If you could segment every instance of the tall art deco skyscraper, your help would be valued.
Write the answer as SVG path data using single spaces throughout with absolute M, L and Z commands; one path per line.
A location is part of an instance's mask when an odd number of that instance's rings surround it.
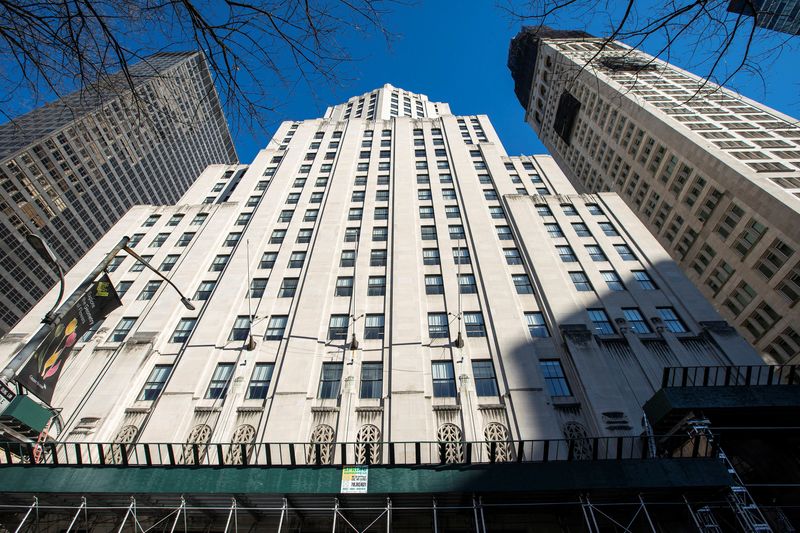
M 134 99 L 118 73 L 102 87 L 78 91 L 0 126 L 0 328 L 2 336 L 57 282 L 54 270 L 25 241 L 27 233 L 38 233 L 48 242 L 65 268 L 71 268 L 131 206 L 141 204 L 161 205 L 177 202 L 207 164 L 237 162 L 238 158 L 204 56 L 198 52 L 155 54 L 130 67 L 130 75 L 138 96 Z
M 330 531 L 345 520 L 364 528 L 371 522 L 394 531 L 524 531 L 533 516 L 552 531 L 584 530 L 591 509 L 581 509 L 587 489 L 632 501 L 659 499 L 680 507 L 654 507 L 649 516 L 667 532 L 693 529 L 686 508 L 731 484 L 726 467 L 686 435 L 687 408 L 656 400 L 650 429 L 643 416 L 646 403 L 674 381 L 694 385 L 694 376 L 706 370 L 706 385 L 718 385 L 717 375 L 768 376 L 755 351 L 727 325 L 615 193 L 577 194 L 549 156 L 508 156 L 486 115 L 459 116 L 421 95 L 388 85 L 329 108 L 323 118 L 284 123 L 250 165 L 210 165 L 175 206 L 134 206 L 67 276 L 71 288 L 127 234 L 134 250 L 192 299 L 195 310 L 185 308 L 173 288 L 124 252 L 112 261 L 110 274 L 123 304 L 75 344 L 49 402 L 59 415 L 48 436 L 56 449 L 40 458 L 59 467 L 25 466 L 16 446 L 0 447 L 6 502 L 30 506 L 31 497 L 72 506 L 80 495 L 107 506 L 143 501 L 137 519 L 154 524 L 168 503 L 190 502 L 187 519 L 192 529 L 223 530 L 231 498 L 237 500 L 239 526 L 267 530 Z M 50 294 L 0 344 L 2 363 L 33 330 L 54 296 Z M 22 413 L 0 414 L 0 440 L 24 440 Z M 564 501 L 545 511 L 528 503 Z M 671 436 L 647 441 L 648 430 Z M 89 516 L 109 514 L 92 503 Z
M 770 361 L 797 361 L 800 348 L 800 226 L 800 127 L 795 119 L 616 41 L 610 43 L 581 32 L 544 29 L 526 28 L 512 41 L 508 63 L 515 81 L 517 98 L 526 110 L 526 119 L 579 192 L 616 191 L 728 321 Z

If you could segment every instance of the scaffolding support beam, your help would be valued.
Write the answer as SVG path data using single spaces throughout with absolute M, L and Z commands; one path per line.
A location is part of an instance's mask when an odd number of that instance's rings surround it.
M 438 523 L 437 504 L 437 500 L 435 497 L 432 499 L 433 513 L 433 519 L 434 533 L 439 533 L 438 530 Z
M 127 509 L 125 514 L 121 522 L 117 533 L 122 533 L 125 524 L 126 524 L 128 517 L 132 512 L 135 508 L 135 499 L 131 496 L 131 502 Z M 134 520 L 134 529 L 136 532 L 136 526 Z
M 387 517 L 387 533 L 391 533 L 392 510 L 392 504 L 391 499 L 387 497 L 387 507 L 386 511 Z
M 76 512 L 65 533 L 70 533 L 72 529 L 80 515 L 81 511 L 86 508 L 86 497 L 81 497 L 81 503 Z M 88 527 L 87 530 L 88 532 Z
M 230 525 L 232 520 L 236 522 L 236 518 L 235 518 L 237 503 L 235 499 L 232 499 L 231 505 L 227 519 L 225 528 L 224 533 L 228 533 Z M 239 531 L 236 523 L 234 525 L 234 531 Z
M 283 503 L 282 505 L 280 518 L 278 528 L 278 532 L 276 533 L 281 533 L 284 520 L 287 510 L 287 499 L 283 497 Z
M 183 497 L 181 497 L 181 502 L 177 512 L 171 528 L 170 533 L 174 533 L 177 526 L 179 520 L 183 513 L 185 515 L 185 501 Z M 185 522 L 185 517 L 184 520 Z
M 639 497 L 638 496 L 641 506 L 641 508 L 646 518 L 652 532 L 657 533 L 656 529 L 653 523 L 644 501 L 642 496 L 640 492 Z
M 38 498 L 34 496 L 34 501 L 28 509 L 25 515 L 17 528 L 16 527 L 15 533 L 20 533 L 21 530 L 28 518 L 35 509 L 38 509 Z

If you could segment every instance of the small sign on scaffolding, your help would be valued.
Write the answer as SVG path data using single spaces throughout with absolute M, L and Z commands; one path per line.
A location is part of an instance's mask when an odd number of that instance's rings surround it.
M 356 466 L 354 467 L 343 467 L 342 472 L 341 486 L 340 493 L 368 493 L 368 466 Z
M 13 400 L 16 395 L 4 382 L 0 381 L 0 415 L 4 411 L 5 407 Z

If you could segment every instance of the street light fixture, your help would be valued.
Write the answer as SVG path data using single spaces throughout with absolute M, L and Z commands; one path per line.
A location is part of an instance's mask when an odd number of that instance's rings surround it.
M 129 247 L 127 246 L 121 248 L 133 257 L 163 280 L 167 282 L 178 294 L 181 297 L 180 302 L 189 310 L 193 311 L 196 309 L 191 303 L 189 299 L 185 296 L 182 293 L 174 283 L 151 265 L 150 265 L 148 261 L 144 259 Z
M 30 233 L 25 237 L 28 243 L 46 263 L 55 268 L 59 278 L 59 291 L 57 299 L 53 306 L 45 315 L 41 322 L 47 324 L 52 324 L 56 318 L 54 312 L 59 305 L 63 297 L 65 287 L 64 272 L 54 255 L 44 240 L 36 234 Z

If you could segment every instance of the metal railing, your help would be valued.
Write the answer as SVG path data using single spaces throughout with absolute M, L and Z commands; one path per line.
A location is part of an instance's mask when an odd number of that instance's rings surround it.
M 773 385 L 800 385 L 800 378 L 798 378 L 798 372 L 800 365 L 765 365 L 737 366 L 708 366 L 686 367 L 667 367 L 663 369 L 662 388 L 669 387 L 740 386 Z
M 402 465 L 487 464 L 505 462 L 539 462 L 649 459 L 648 440 L 640 436 L 620 437 L 591 437 L 575 439 L 463 442 L 388 442 L 366 443 L 343 442 L 327 443 L 107 443 L 85 442 L 49 442 L 43 444 L 39 462 L 34 462 L 36 443 L 0 443 L 0 466 L 25 464 L 38 465 L 98 466 L 105 465 L 128 466 L 335 466 L 365 464 Z M 686 444 L 670 457 L 713 457 L 713 450 L 698 440 L 687 440 Z

